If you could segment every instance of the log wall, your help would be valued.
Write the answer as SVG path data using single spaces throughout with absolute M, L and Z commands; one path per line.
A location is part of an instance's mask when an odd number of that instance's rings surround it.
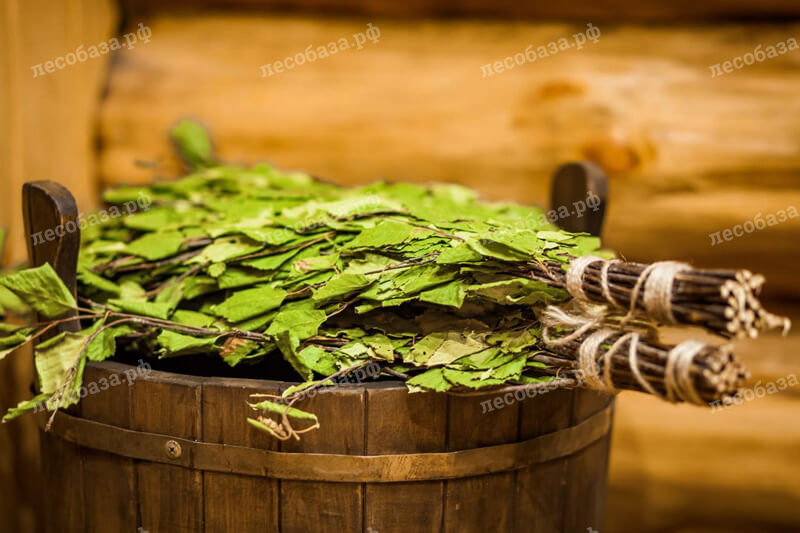
M 31 66 L 108 38 L 116 30 L 117 6 L 112 0 L 6 1 L 0 12 L 0 225 L 12 226 L 11 259 L 24 257 L 18 194 L 25 179 L 58 179 L 75 192 L 84 211 L 95 203 L 98 186 L 172 176 L 180 172 L 163 132 L 180 117 L 193 114 L 211 126 L 222 158 L 246 162 L 267 159 L 283 167 L 302 168 L 341 183 L 363 183 L 381 176 L 397 180 L 463 182 L 480 189 L 487 198 L 545 203 L 548 175 L 563 161 L 582 157 L 602 164 L 612 179 L 606 242 L 632 260 L 683 259 L 707 266 L 744 266 L 768 275 L 768 296 L 796 301 L 800 288 L 796 271 L 800 218 L 711 247 L 709 234 L 800 203 L 800 50 L 713 79 L 708 67 L 800 34 L 797 21 L 685 23 L 685 16 L 792 14 L 793 2 L 657 2 L 535 13 L 571 18 L 572 22 L 387 20 L 391 5 L 368 1 L 346 3 L 344 11 L 375 13 L 354 18 L 266 16 L 257 12 L 162 13 L 162 2 L 127 1 L 127 25 L 149 24 L 152 42 L 117 54 L 109 73 L 107 56 L 33 80 Z M 792 425 L 800 410 L 798 391 L 790 390 L 720 413 L 664 405 L 640 395 L 624 394 L 619 398 L 612 452 L 607 531 L 779 531 L 800 527 L 797 462 L 789 455 L 799 441 Z M 32 531 L 36 436 L 25 420 L 0 427 L 0 509 L 15 531 Z M 380 41 L 262 79 L 259 66 L 363 30 L 369 21 L 381 28 Z M 575 33 L 591 20 L 601 31 L 600 41 L 483 78 L 480 66 Z M 773 380 L 797 371 L 798 336 L 747 345 L 742 350 L 757 380 Z M 3 408 L 27 395 L 31 360 L 15 356 L 0 363 Z M 404 15 L 483 14 L 472 9 L 403 2 Z M 204 0 L 203 7 L 268 7 L 268 2 Z M 602 21 L 619 19 L 678 20 L 672 25 L 616 25 Z M 337 11 L 335 6 L 308 0 L 302 9 Z
M 154 32 L 150 43 L 120 53 L 102 110 L 100 170 L 103 183 L 143 183 L 155 175 L 170 176 L 179 170 L 164 132 L 182 116 L 193 115 L 212 127 L 221 157 L 232 161 L 251 162 L 266 159 L 286 168 L 301 168 L 339 183 L 363 183 L 382 177 L 392 180 L 463 182 L 478 189 L 489 199 L 539 203 L 546 197 L 548 178 L 557 164 L 582 157 L 601 164 L 611 177 L 606 244 L 630 259 L 650 261 L 671 258 L 706 266 L 742 266 L 766 274 L 772 296 L 793 297 L 800 294 L 800 280 L 787 265 L 800 260 L 797 244 L 800 216 L 712 247 L 710 234 L 800 204 L 800 50 L 712 79 L 709 67 L 800 34 L 800 24 L 684 26 L 600 26 L 599 40 L 484 78 L 480 67 L 585 30 L 586 24 L 451 22 L 302 18 L 217 14 L 213 15 L 158 15 L 144 19 Z M 365 30 L 369 21 L 381 29 L 380 40 L 264 78 L 258 67 Z
M 9 231 L 3 267 L 24 260 L 26 252 L 23 230 L 21 191 L 24 182 L 45 179 L 59 180 L 74 193 L 84 209 L 95 203 L 98 186 L 95 149 L 97 113 L 110 58 L 103 56 L 34 78 L 31 67 L 75 51 L 81 44 L 85 48 L 109 38 L 117 28 L 118 6 L 111 0 L 5 0 L 0 5 L 0 226 Z M 0 512 L 5 530 L 25 533 L 33 531 L 41 489 L 37 475 L 39 453 L 38 432 L 32 417 L 0 426 Z M 0 361 L 0 408 L 2 412 L 29 396 L 33 375 L 31 354 L 21 354 Z

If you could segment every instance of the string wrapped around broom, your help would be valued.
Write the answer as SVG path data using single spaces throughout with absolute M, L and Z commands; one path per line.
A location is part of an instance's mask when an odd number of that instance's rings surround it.
M 618 310 L 628 310 L 628 316 L 644 316 L 661 324 L 698 326 L 725 338 L 748 336 L 755 339 L 761 331 L 782 329 L 785 335 L 791 325 L 788 318 L 776 316 L 765 309 L 758 299 L 765 277 L 743 270 L 726 270 L 696 269 L 685 263 L 669 261 L 653 263 L 649 265 L 604 259 L 589 255 L 571 258 L 570 267 L 565 271 L 559 262 L 532 263 L 526 269 L 531 278 L 549 282 L 566 289 L 574 299 L 585 302 L 602 303 Z
M 638 321 L 633 328 L 620 328 L 619 317 L 608 319 L 584 308 L 582 313 L 577 315 L 569 314 L 559 307 L 551 306 L 542 313 L 543 331 L 542 343 L 548 353 L 539 355 L 534 359 L 562 369 L 561 375 L 578 375 L 587 387 L 612 393 L 624 389 L 649 393 L 671 402 L 685 402 L 701 405 L 729 401 L 737 392 L 749 374 L 734 357 L 731 345 L 716 346 L 695 340 L 687 340 L 673 346 L 664 345 L 656 339 L 656 332 L 649 323 Z

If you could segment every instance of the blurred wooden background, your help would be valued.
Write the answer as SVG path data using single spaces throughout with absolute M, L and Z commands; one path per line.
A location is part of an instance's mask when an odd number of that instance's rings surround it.
M 747 2 L 576 2 L 569 5 L 502 2 L 439 2 L 222 0 L 184 1 L 127 0 L 121 8 L 113 0 L 7 0 L 0 11 L 0 188 L 0 224 L 11 229 L 8 263 L 25 257 L 18 195 L 24 180 L 54 179 L 68 185 L 88 212 L 103 185 L 143 182 L 178 174 L 179 166 L 166 139 L 166 130 L 182 116 L 196 116 L 212 129 L 219 154 L 226 160 L 248 162 L 266 159 L 285 168 L 300 168 L 340 183 L 361 183 L 375 179 L 463 182 L 481 191 L 486 198 L 546 203 L 549 176 L 559 162 L 587 158 L 603 165 L 612 180 L 605 243 L 630 259 L 649 261 L 671 258 L 706 266 L 746 267 L 768 275 L 767 297 L 798 320 L 800 217 L 712 247 L 709 234 L 800 203 L 800 49 L 712 79 L 709 66 L 800 35 L 800 5 L 789 1 Z M 800 444 L 800 389 L 791 389 L 720 413 L 662 404 L 643 395 L 620 396 L 612 456 L 606 531 L 782 531 L 800 528 L 800 463 L 792 456 Z M 0 513 L 12 519 L 10 531 L 31 531 L 35 512 L 35 431 L 27 419 L 0 427 Z M 740 343 L 740 353 L 762 384 L 798 372 L 799 335 Z M 152 28 L 150 42 L 33 79 L 31 66 L 135 29 L 140 22 Z M 480 66 L 585 30 L 587 21 L 601 29 L 599 40 L 484 79 Z M 368 21 L 381 29 L 380 40 L 262 79 L 260 66 L 365 30 Z M 30 359 L 17 357 L 0 363 L 0 409 L 28 395 Z

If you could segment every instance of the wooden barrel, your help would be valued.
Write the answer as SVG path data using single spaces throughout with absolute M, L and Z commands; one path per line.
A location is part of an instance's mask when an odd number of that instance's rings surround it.
M 43 434 L 42 453 L 48 509 L 44 516 L 47 532 L 278 532 L 287 533 L 332 532 L 582 532 L 602 529 L 613 398 L 588 390 L 554 390 L 532 396 L 519 388 L 474 397 L 432 393 L 408 394 L 403 383 L 391 382 L 343 386 L 323 391 L 297 405 L 318 414 L 322 427 L 297 441 L 280 442 L 246 423 L 248 395 L 255 393 L 280 393 L 290 383 L 247 379 L 197 377 L 159 371 L 140 372 L 129 386 L 125 372 L 136 368 L 119 363 L 87 364 L 84 385 L 89 393 L 74 412 L 57 414 L 52 431 Z

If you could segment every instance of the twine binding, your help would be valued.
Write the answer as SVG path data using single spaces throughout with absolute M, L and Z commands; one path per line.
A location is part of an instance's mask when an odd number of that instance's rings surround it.
M 571 314 L 559 307 L 549 305 L 542 317 L 544 343 L 550 347 L 559 346 L 584 337 L 578 349 L 578 366 L 587 387 L 611 393 L 617 393 L 611 374 L 612 357 L 628 342 L 628 358 L 631 372 L 641 387 L 649 393 L 673 403 L 683 401 L 701 405 L 706 405 L 696 390 L 690 372 L 694 359 L 707 344 L 699 341 L 687 340 L 675 346 L 668 352 L 664 376 L 665 394 L 660 393 L 647 380 L 639 368 L 638 347 L 643 334 L 638 331 L 627 331 L 612 327 L 606 327 L 609 317 L 605 309 L 597 306 L 591 307 L 581 304 L 581 315 Z M 550 330 L 555 327 L 573 330 L 559 337 L 553 337 Z M 618 336 L 604 353 L 600 347 L 618 333 Z M 602 380 L 598 364 L 601 360 L 603 364 Z M 665 266 L 663 272 L 668 272 Z
M 689 265 L 685 263 L 672 261 L 664 261 L 651 264 L 643 271 L 633 288 L 628 312 L 622 320 L 623 325 L 631 320 L 637 313 L 636 306 L 639 298 L 641 298 L 647 315 L 655 321 L 667 324 L 673 324 L 677 322 L 672 312 L 672 290 L 675 278 L 678 273 L 690 269 Z M 618 301 L 612 296 L 608 276 L 610 267 L 620 260 L 605 260 L 596 256 L 589 255 L 579 257 L 572 261 L 566 275 L 566 288 L 568 292 L 574 299 L 585 302 L 590 301 L 583 288 L 583 277 L 588 266 L 598 261 L 602 262 L 600 273 L 600 286 L 603 297 L 607 303 L 615 307 L 621 307 Z

